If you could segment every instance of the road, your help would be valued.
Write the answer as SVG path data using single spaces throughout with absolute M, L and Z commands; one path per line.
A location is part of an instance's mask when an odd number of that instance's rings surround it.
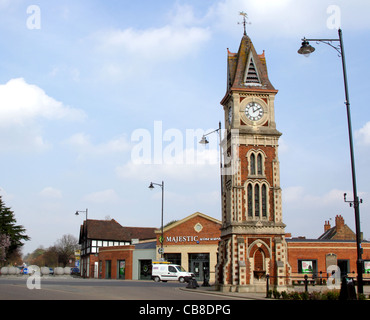
M 46 278 L 42 277 L 39 283 L 39 288 L 30 289 L 27 285 L 27 278 L 10 278 L 0 277 L 0 300 L 163 300 L 219 300 L 236 299 L 230 297 L 218 296 L 197 292 L 196 288 L 189 292 L 180 288 L 185 288 L 187 284 L 181 284 L 176 282 L 158 283 L 151 281 L 126 281 L 95 279 L 68 278 L 58 278 L 54 277 Z M 28 283 L 36 287 L 37 282 L 33 281 Z

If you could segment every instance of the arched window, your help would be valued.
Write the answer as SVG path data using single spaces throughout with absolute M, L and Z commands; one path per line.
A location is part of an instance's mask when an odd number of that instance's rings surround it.
M 255 156 L 253 152 L 250 157 L 250 173 L 251 175 L 255 175 L 256 173 L 256 167 Z
M 267 217 L 267 188 L 265 184 L 263 184 L 262 187 L 262 215 L 263 217 Z
M 249 184 L 247 190 L 247 194 L 248 210 L 248 215 L 249 217 L 253 217 L 253 188 L 251 184 Z
M 260 214 L 260 189 L 258 184 L 256 185 L 255 186 L 255 201 L 254 205 L 255 209 L 255 215 L 257 218 Z
M 249 175 L 252 176 L 256 176 L 256 175 L 260 176 L 264 175 L 264 163 L 265 157 L 263 153 L 261 152 L 251 151 L 249 157 Z
M 262 182 L 263 183 L 248 183 L 246 190 L 246 198 L 247 214 L 249 218 L 268 218 L 268 188 L 269 188 L 267 184 Z
M 262 155 L 259 153 L 257 157 L 257 173 L 258 175 L 262 175 L 263 173 L 262 159 Z

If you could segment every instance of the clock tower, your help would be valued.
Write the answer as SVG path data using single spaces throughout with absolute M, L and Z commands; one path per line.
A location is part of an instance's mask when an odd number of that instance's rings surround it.
M 265 56 L 265 52 L 258 55 L 248 34 L 244 33 L 237 53 L 228 52 L 227 61 L 227 92 L 221 102 L 225 116 L 225 136 L 222 142 L 224 163 L 222 173 L 222 218 L 221 239 L 218 250 L 218 260 L 216 268 L 216 284 L 224 291 L 246 291 L 253 292 L 266 290 L 266 279 L 268 275 L 271 287 L 284 288 L 288 282 L 290 270 L 287 260 L 287 247 L 285 239 L 285 227 L 282 217 L 282 205 L 278 151 L 278 143 L 281 133 L 276 129 L 274 101 L 278 92 L 269 81 Z

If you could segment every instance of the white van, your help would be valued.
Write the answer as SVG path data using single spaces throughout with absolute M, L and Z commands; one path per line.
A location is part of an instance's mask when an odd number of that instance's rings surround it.
M 193 273 L 186 272 L 184 268 L 179 265 L 167 263 L 166 262 L 162 262 L 160 263 L 153 263 L 152 266 L 152 278 L 155 282 L 159 282 L 161 281 L 165 282 L 170 281 L 178 281 L 182 283 L 190 281 L 188 280 L 194 277 Z

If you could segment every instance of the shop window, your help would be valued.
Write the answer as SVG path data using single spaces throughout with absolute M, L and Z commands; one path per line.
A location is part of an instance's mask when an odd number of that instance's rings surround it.
M 364 273 L 366 274 L 370 274 L 370 260 L 364 260 Z
M 165 253 L 164 256 L 165 260 L 174 264 L 181 265 L 181 253 Z
M 118 260 L 117 263 L 117 267 L 118 279 L 124 280 L 125 278 L 125 274 L 126 264 L 125 260 Z
M 303 260 L 298 260 L 298 271 L 299 273 L 308 274 L 317 274 L 317 260 L 301 259 Z

